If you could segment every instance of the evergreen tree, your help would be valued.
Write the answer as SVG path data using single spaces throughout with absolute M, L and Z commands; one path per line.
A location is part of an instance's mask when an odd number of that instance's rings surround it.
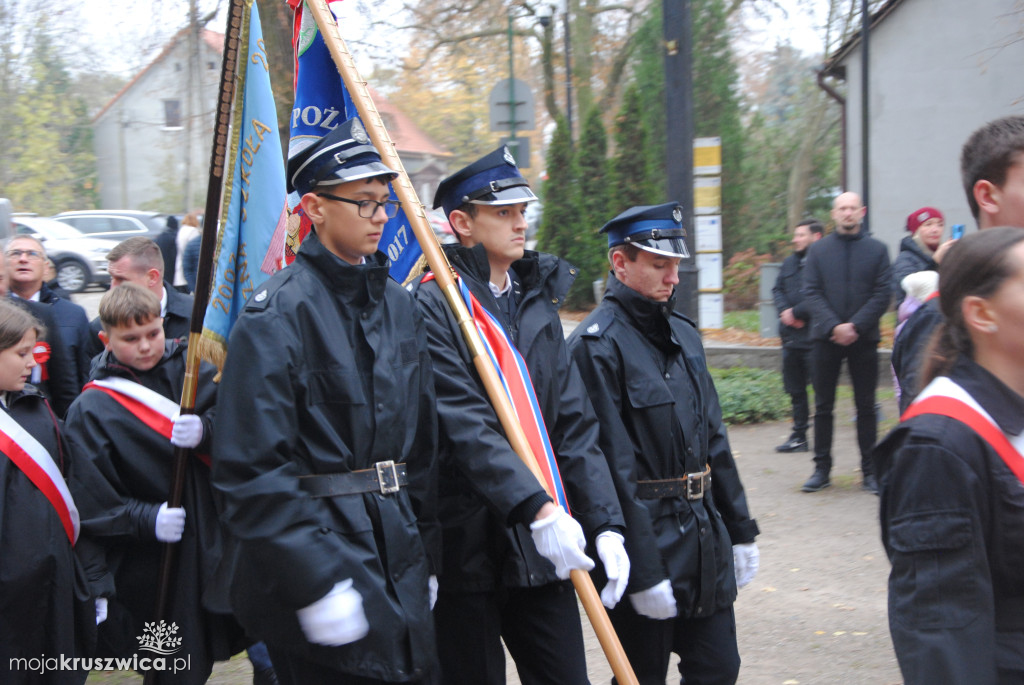
M 638 58 L 633 67 L 633 81 L 641 97 L 641 125 L 646 134 L 646 143 L 642 151 L 646 161 L 646 170 L 651 196 L 643 204 L 657 204 L 668 200 L 665 149 L 663 144 L 666 134 L 666 117 L 661 3 L 656 2 L 651 4 L 648 17 L 637 32 L 635 54 Z
M 648 137 L 643 112 L 643 102 L 639 88 L 635 81 L 625 91 L 621 108 L 615 120 L 615 154 L 611 161 L 608 206 L 608 219 L 633 206 L 659 203 L 663 199 L 661 193 L 655 193 L 648 180 L 649 162 Z
M 538 230 L 538 249 L 560 256 L 566 256 L 571 252 L 573 236 L 578 232 L 580 213 L 578 207 L 577 178 L 567 123 L 564 118 L 559 118 L 549 146 L 546 166 L 548 177 L 544 184 L 543 194 L 544 200 L 544 210 L 541 224 Z
M 738 247 L 742 248 L 745 239 L 739 219 L 743 205 L 744 179 L 742 172 L 744 140 L 738 91 L 738 74 L 730 45 L 727 9 L 725 0 L 691 0 L 693 48 L 693 112 L 695 137 L 719 136 L 722 140 L 722 209 L 723 245 L 726 258 Z M 637 35 L 637 61 L 633 68 L 634 81 L 645 99 L 643 117 L 649 137 L 648 152 L 650 177 L 660 192 L 656 202 L 668 201 L 665 187 L 666 171 L 663 142 L 666 135 L 665 116 L 664 71 L 660 3 L 652 3 L 649 17 Z
M 609 185 L 608 181 L 607 140 L 599 108 L 593 105 L 586 116 L 578 145 L 576 164 L 579 192 L 579 219 L 570 251 L 563 256 L 578 268 L 577 278 L 567 297 L 567 306 L 577 308 L 593 303 L 592 282 L 602 277 L 606 270 L 606 238 L 598 232 L 600 228 L 608 219 L 608 204 Z
M 694 137 L 721 137 L 722 153 L 722 203 L 723 249 L 726 259 L 734 252 L 747 246 L 744 236 L 744 226 L 740 225 L 739 218 L 743 204 L 744 180 L 742 170 L 744 139 L 738 90 L 738 74 L 729 40 L 729 30 L 726 4 L 724 0 L 691 0 L 693 29 Z

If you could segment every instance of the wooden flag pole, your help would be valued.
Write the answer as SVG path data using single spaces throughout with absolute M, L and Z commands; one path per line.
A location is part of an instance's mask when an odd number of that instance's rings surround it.
M 393 184 L 426 259 L 455 316 L 491 402 L 513 449 L 546 488 L 545 481 L 513 408 L 504 391 L 496 370 L 484 348 L 475 324 L 461 296 L 450 266 L 427 221 L 424 207 L 420 202 L 370 96 L 366 82 L 361 79 L 326 0 L 306 0 L 338 70 L 356 106 L 359 115 L 370 137 L 386 165 L 400 174 Z M 580 570 L 572 570 L 571 578 L 616 678 L 623 685 L 639 685 L 589 574 Z
M 224 43 L 219 93 L 214 132 L 196 286 L 191 316 L 189 342 L 186 359 L 186 370 L 180 404 L 180 414 L 194 413 L 200 360 L 198 339 L 201 335 L 210 288 L 213 265 L 213 254 L 217 236 L 217 220 L 222 190 L 239 49 L 245 22 L 244 6 L 253 0 L 230 0 Z M 168 543 L 164 546 L 158 579 L 156 606 L 153 620 L 161 620 L 166 614 L 171 582 L 177 562 L 177 544 Z M 175 446 L 173 459 L 171 488 L 168 498 L 168 507 L 176 508 L 181 506 L 191 449 Z M 148 670 L 144 678 L 144 685 L 155 683 L 156 671 Z

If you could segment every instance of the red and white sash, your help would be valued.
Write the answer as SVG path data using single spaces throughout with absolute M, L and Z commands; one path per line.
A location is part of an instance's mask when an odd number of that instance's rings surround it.
M 932 381 L 918 396 L 901 417 L 903 421 L 922 414 L 932 414 L 946 416 L 962 422 L 973 430 L 995 450 L 1015 475 L 1024 483 L 1024 434 L 1013 437 L 1006 435 L 987 412 L 960 386 L 948 377 L 940 376 Z
M 148 427 L 170 440 L 173 427 L 173 419 L 180 413 L 180 406 L 168 398 L 138 383 L 122 377 L 113 376 L 91 381 L 83 387 L 83 391 L 90 389 L 95 389 L 110 396 Z M 197 454 L 198 458 L 208 466 L 210 466 L 209 456 Z
M 78 539 L 80 528 L 79 514 L 63 476 L 47 449 L 13 419 L 6 411 L 0 410 L 0 451 L 8 457 L 45 496 L 57 512 L 70 542 L 73 546 Z
M 492 361 L 506 393 L 514 409 L 543 477 L 549 493 L 566 511 L 570 510 L 556 459 L 527 365 L 522 356 L 509 337 L 500 321 L 481 305 L 458 274 L 454 274 L 460 292 L 481 337 L 481 341 Z M 433 271 L 421 278 L 423 283 L 434 279 Z

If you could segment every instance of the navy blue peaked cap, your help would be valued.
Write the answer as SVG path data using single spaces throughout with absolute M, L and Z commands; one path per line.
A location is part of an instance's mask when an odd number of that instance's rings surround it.
M 397 172 L 385 166 L 378 151 L 373 145 L 359 120 L 354 117 L 340 124 L 323 137 L 288 160 L 287 177 L 287 192 L 297 191 L 300 195 L 310 192 L 317 186 L 323 184 L 333 185 L 376 176 L 387 175 L 392 180 L 398 176 Z
M 682 207 L 676 202 L 650 206 L 635 206 L 623 212 L 605 224 L 600 232 L 607 233 L 609 249 L 618 245 L 630 244 L 649 252 L 669 257 L 688 258 L 689 253 L 685 243 L 686 232 L 682 225 L 683 215 Z
M 485 205 L 506 205 L 533 201 L 538 199 L 529 187 L 529 183 L 521 174 L 512 155 L 507 146 L 502 146 L 443 180 L 439 185 L 434 197 L 433 208 L 443 207 L 446 216 L 466 203 Z

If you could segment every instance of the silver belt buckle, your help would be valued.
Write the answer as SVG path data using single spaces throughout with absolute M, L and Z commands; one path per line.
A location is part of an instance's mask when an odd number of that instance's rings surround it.
M 704 495 L 704 472 L 691 473 L 686 475 L 686 483 L 687 499 L 694 500 L 703 499 Z
M 388 460 L 375 463 L 375 467 L 381 493 L 386 495 L 398 492 L 400 488 L 396 466 L 393 460 Z

